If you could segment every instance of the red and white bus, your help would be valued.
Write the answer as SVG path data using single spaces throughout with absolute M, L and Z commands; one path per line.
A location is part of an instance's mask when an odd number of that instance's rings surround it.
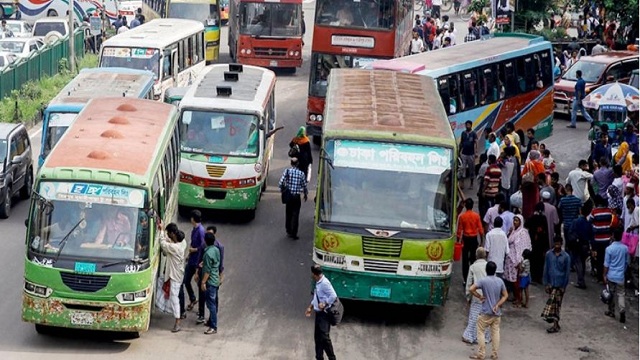
M 302 23 L 303 19 L 302 10 L 302 0 L 231 0 L 229 10 L 229 36 L 228 41 L 231 58 L 237 63 L 274 68 L 289 68 L 294 70 L 302 65 Z
M 364 68 L 377 59 L 389 59 L 408 55 L 413 23 L 413 0 L 317 0 L 314 27 L 309 87 L 308 112 L 306 121 L 308 134 L 314 136 L 314 142 L 318 145 L 322 130 L 323 111 L 327 84 L 327 78 L 332 68 Z

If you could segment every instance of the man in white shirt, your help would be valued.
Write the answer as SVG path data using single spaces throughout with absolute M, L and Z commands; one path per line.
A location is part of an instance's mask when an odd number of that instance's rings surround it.
M 505 197 L 503 193 L 498 193 L 495 198 L 495 205 L 489 208 L 486 213 L 482 220 L 485 225 L 486 231 L 487 232 L 493 229 L 495 219 L 500 217 L 500 203 L 504 201 Z
M 185 267 L 185 259 L 187 244 L 184 240 L 185 236 L 184 232 L 178 229 L 177 225 L 173 223 L 168 224 L 165 229 L 167 235 L 170 239 L 167 239 L 162 230 L 162 225 L 158 222 L 158 229 L 160 233 L 160 243 L 163 253 L 167 258 L 165 272 L 165 281 L 170 281 L 170 293 L 169 297 L 175 320 L 175 323 L 172 332 L 178 332 L 181 330 L 180 323 L 181 318 L 179 296 L 180 289 L 183 283 Z
M 596 44 L 596 45 L 592 48 L 591 55 L 594 55 L 602 53 L 607 52 L 607 48 L 604 46 L 602 44 L 600 39 L 597 39 Z
M 414 35 L 413 36 L 410 43 L 410 50 L 411 54 L 417 54 L 423 52 L 425 48 L 423 40 L 419 37 L 419 35 L 415 30 L 412 35 Z
M 457 31 L 454 26 L 454 24 L 455 23 L 451 22 L 449 24 L 448 30 L 446 26 L 445 29 L 446 29 L 444 37 L 449 37 L 451 46 L 457 45 L 456 44 L 456 39 Z
M 589 179 L 590 181 L 593 177 L 593 175 L 587 171 L 588 167 L 588 162 L 585 160 L 580 160 L 577 168 L 569 172 L 568 176 L 565 182 L 572 185 L 573 191 L 573 195 L 577 197 L 581 200 L 583 204 L 590 198 L 589 193 L 587 188 Z
M 508 243 L 508 239 L 505 233 L 502 229 L 503 223 L 503 219 L 499 216 L 494 219 L 493 225 L 493 229 L 486 234 L 485 239 L 485 248 L 487 252 L 487 261 L 492 261 L 497 265 L 496 276 L 501 278 L 504 271 L 504 261 L 509 248 Z
M 489 134 L 488 142 L 489 140 L 489 147 L 487 151 L 487 156 L 493 155 L 497 158 L 499 158 L 500 154 L 500 147 L 497 143 L 496 140 L 496 136 L 493 132 Z

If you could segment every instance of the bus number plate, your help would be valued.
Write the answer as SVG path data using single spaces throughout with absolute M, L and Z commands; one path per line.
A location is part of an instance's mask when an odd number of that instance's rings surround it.
M 371 287 L 370 294 L 372 297 L 381 298 L 390 298 L 391 294 L 391 288 L 379 287 L 373 286 L 375 287 Z
M 274 60 L 270 61 L 270 66 L 272 67 L 276 67 L 278 66 L 278 62 L 279 61 Z
M 72 325 L 81 325 L 88 326 L 93 325 L 95 318 L 93 314 L 89 312 L 72 312 L 71 314 L 70 321 Z

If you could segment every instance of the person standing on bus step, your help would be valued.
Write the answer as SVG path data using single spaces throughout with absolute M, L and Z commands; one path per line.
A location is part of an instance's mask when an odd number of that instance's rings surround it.
M 485 332 L 487 328 L 491 329 L 492 352 L 491 359 L 498 359 L 498 353 L 500 342 L 500 338 L 501 306 L 508 300 L 508 293 L 504 281 L 495 275 L 497 266 L 494 262 L 488 261 L 486 267 L 486 277 L 482 278 L 472 285 L 470 289 L 471 294 L 482 302 L 482 307 L 477 320 L 477 333 L 478 351 L 469 358 L 483 360 L 485 357 L 486 346 L 485 337 Z M 477 291 L 482 290 L 482 295 Z
M 215 236 L 210 233 L 206 233 L 204 239 L 206 246 L 203 257 L 203 275 L 200 284 L 201 291 L 205 293 L 206 299 L 206 304 L 209 311 L 209 319 L 207 322 L 208 329 L 203 333 L 209 335 L 217 333 L 218 295 L 218 291 L 220 284 L 219 272 L 220 264 L 220 251 L 215 245 Z
M 472 121 L 468 120 L 465 123 L 465 131 L 461 133 L 460 142 L 460 154 L 463 166 L 465 169 L 461 187 L 464 187 L 464 178 L 470 178 L 470 189 L 472 189 L 475 175 L 475 160 L 478 154 L 477 147 L 478 136 L 472 129 Z
M 306 180 L 310 183 L 310 169 L 313 159 L 310 142 L 307 136 L 305 126 L 301 126 L 298 130 L 297 134 L 291 141 L 289 145 L 290 149 L 289 156 L 297 158 L 299 162 L 299 168 L 304 174 Z
M 326 310 L 337 300 L 337 295 L 331 283 L 323 274 L 321 267 L 316 264 L 311 267 L 312 277 L 315 282 L 315 286 L 314 295 L 310 304 L 305 311 L 305 316 L 310 317 L 313 311 L 315 314 L 315 323 L 314 336 L 316 360 L 323 360 L 325 352 L 330 360 L 335 360 L 336 358 L 330 337 L 330 329 L 331 325 Z
M 475 254 L 477 247 L 482 244 L 482 238 L 484 235 L 484 229 L 479 214 L 473 211 L 474 202 L 472 198 L 467 198 L 464 204 L 466 211 L 459 215 L 457 233 L 457 242 L 463 244 L 462 264 L 463 272 L 463 283 L 466 283 L 470 264 L 474 263 L 476 259 Z M 480 240 L 478 240 L 478 236 L 480 236 Z
M 193 227 L 191 233 L 191 241 L 187 252 L 188 256 L 187 264 L 185 268 L 184 284 L 191 303 L 186 307 L 186 311 L 190 311 L 194 308 L 198 301 L 203 301 L 204 297 L 204 292 L 200 291 L 197 300 L 191 283 L 192 279 L 198 270 L 198 266 L 201 260 L 205 245 L 204 240 L 205 234 L 205 230 L 201 223 L 202 215 L 199 210 L 192 210 L 190 216 L 190 220 Z M 184 291 L 181 291 L 181 306 L 183 317 L 186 317 L 184 297 Z M 197 323 L 200 324 L 204 322 L 204 312 L 199 312 L 198 314 Z
M 414 29 L 410 43 L 410 54 L 417 54 L 425 51 L 425 48 L 424 43 L 418 32 Z
M 278 185 L 280 189 L 286 188 L 291 195 L 286 203 L 286 221 L 285 225 L 288 236 L 296 240 L 299 239 L 298 234 L 299 215 L 301 206 L 301 201 L 300 194 L 304 194 L 304 200 L 306 203 L 308 194 L 307 183 L 304 173 L 299 168 L 299 160 L 295 157 L 291 159 L 291 167 L 285 170 L 279 181 Z
M 576 128 L 577 114 L 578 110 L 580 110 L 585 119 L 590 123 L 594 123 L 592 118 L 585 109 L 582 103 L 582 101 L 586 95 L 586 83 L 582 76 L 582 71 L 577 69 L 576 74 L 577 80 L 575 86 L 575 90 L 574 97 L 571 114 L 571 124 L 566 127 L 571 128 Z
M 185 257 L 184 256 L 187 245 L 184 240 L 185 236 L 184 232 L 178 229 L 175 223 L 168 224 L 165 230 L 169 239 L 167 240 L 165 234 L 162 230 L 162 224 L 158 221 L 158 229 L 160 233 L 160 245 L 165 256 L 167 256 L 165 277 L 170 281 L 170 300 L 172 307 L 175 323 L 172 332 L 175 333 L 181 331 L 180 323 L 181 319 L 181 308 L 179 298 L 179 293 L 181 292 L 185 269 L 184 264 Z

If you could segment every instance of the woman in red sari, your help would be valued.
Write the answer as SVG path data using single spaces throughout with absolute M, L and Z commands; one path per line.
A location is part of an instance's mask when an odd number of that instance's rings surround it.
M 538 174 L 546 172 L 545 171 L 544 165 L 541 159 L 540 152 L 536 150 L 531 150 L 525 163 L 522 173 L 522 183 L 521 187 L 522 195 L 522 214 L 525 219 L 526 220 L 533 215 L 535 205 L 540 202 L 539 189 L 535 181 Z

